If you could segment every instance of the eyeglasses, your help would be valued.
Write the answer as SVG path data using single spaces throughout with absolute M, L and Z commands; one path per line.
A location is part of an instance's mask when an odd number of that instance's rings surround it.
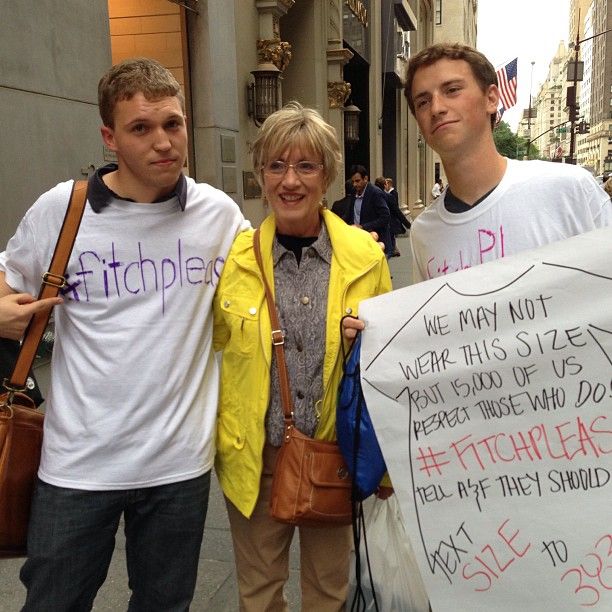
M 264 174 L 275 177 L 281 177 L 285 175 L 289 168 L 293 168 L 298 175 L 302 177 L 311 177 L 317 175 L 323 167 L 323 164 L 309 161 L 302 161 L 292 164 L 279 160 L 275 160 L 265 164 L 262 168 Z

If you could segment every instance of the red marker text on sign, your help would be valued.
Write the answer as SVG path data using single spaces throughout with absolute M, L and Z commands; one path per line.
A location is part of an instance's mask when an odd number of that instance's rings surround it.
M 565 581 L 575 587 L 573 592 L 579 598 L 581 607 L 592 607 L 598 604 L 601 598 L 601 593 L 605 590 L 612 591 L 612 534 L 604 534 L 594 545 L 592 551 L 586 554 L 582 563 L 576 567 L 569 568 L 560 578 L 561 582 Z M 573 584 L 570 577 L 575 580 Z
M 478 580 L 479 584 L 474 590 L 478 592 L 487 591 L 491 588 L 494 579 L 500 579 L 514 561 L 523 557 L 531 547 L 531 543 L 520 542 L 520 529 L 509 534 L 509 528 L 505 528 L 510 519 L 506 519 L 499 527 L 496 532 L 499 537 L 493 543 L 484 545 L 479 554 L 474 556 L 475 563 L 466 563 L 462 569 L 462 575 L 465 580 Z

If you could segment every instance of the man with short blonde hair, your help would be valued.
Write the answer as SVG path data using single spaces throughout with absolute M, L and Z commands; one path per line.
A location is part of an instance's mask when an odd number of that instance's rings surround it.
M 131 611 L 152 612 L 187 611 L 195 586 L 213 462 L 219 382 L 217 364 L 212 351 L 212 298 L 234 237 L 248 225 L 237 206 L 225 193 L 182 175 L 187 155 L 187 132 L 182 93 L 172 73 L 152 59 L 127 60 L 109 70 L 99 83 L 102 140 L 118 161 L 97 170 L 89 180 L 86 207 L 66 273 L 67 285 L 62 291 L 64 302 L 55 312 L 56 337 L 51 368 L 51 385 L 47 400 L 42 456 L 31 512 L 26 562 L 20 576 L 27 589 L 25 612 L 90 610 L 108 572 L 120 519 L 124 517 Z M 0 261 L 0 334 L 17 335 L 27 325 L 41 274 L 49 264 L 74 182 L 67 180 L 40 196 L 24 217 Z

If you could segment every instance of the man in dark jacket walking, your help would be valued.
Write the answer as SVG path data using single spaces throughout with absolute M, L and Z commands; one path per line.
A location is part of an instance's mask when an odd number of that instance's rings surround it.
M 369 182 L 368 172 L 363 165 L 354 165 L 350 171 L 351 179 L 355 192 L 351 197 L 351 203 L 344 218 L 347 223 L 358 226 L 368 231 L 374 231 L 378 233 L 379 238 L 385 245 L 385 252 L 388 258 L 393 250 L 389 226 L 390 220 L 390 212 L 387 204 L 385 192 Z
M 381 177 L 375 180 L 375 184 L 379 186 L 384 190 L 388 197 L 388 204 L 390 211 L 390 230 L 393 247 L 393 252 L 392 256 L 399 256 L 400 253 L 396 245 L 396 239 L 397 235 L 404 234 L 411 226 L 411 222 L 403 213 L 399 205 L 399 198 L 397 190 L 394 188 L 393 179 Z M 385 186 L 379 185 L 379 180 L 381 184 Z

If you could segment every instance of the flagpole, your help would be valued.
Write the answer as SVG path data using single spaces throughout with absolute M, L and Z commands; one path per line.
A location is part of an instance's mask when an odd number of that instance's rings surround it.
M 528 130 L 529 138 L 527 146 L 527 150 L 526 155 L 527 159 L 530 159 L 530 145 L 532 141 L 531 138 L 531 129 L 532 107 L 532 88 L 533 72 L 535 61 L 532 60 L 531 63 L 530 82 L 529 89 L 529 96 L 528 119 Z

